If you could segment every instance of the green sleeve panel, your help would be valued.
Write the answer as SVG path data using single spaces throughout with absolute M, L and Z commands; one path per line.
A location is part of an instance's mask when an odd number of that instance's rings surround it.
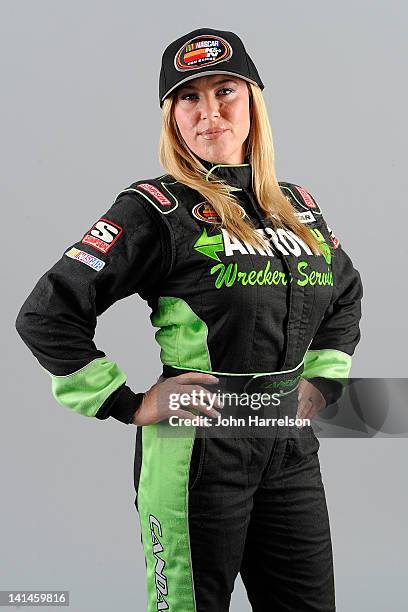
M 305 355 L 304 362 L 304 368 L 303 377 L 307 378 L 322 377 L 332 379 L 336 379 L 344 385 L 351 369 L 352 357 L 345 352 L 333 349 L 319 349 L 317 350 L 308 350 Z
M 52 393 L 54 397 L 59 404 L 72 410 L 84 416 L 93 417 L 108 397 L 126 381 L 126 376 L 116 363 L 102 357 L 91 361 L 88 365 L 73 373 L 63 376 L 54 375 L 47 371 L 51 378 L 52 384 Z

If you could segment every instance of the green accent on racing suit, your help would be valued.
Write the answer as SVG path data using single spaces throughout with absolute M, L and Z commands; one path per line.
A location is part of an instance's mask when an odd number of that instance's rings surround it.
M 161 328 L 154 335 L 161 348 L 160 358 L 163 364 L 184 368 L 203 368 L 207 371 L 211 370 L 210 360 L 207 343 L 208 329 L 206 324 L 196 315 L 188 304 L 180 298 L 160 296 L 158 302 L 158 307 L 150 316 L 153 326 Z

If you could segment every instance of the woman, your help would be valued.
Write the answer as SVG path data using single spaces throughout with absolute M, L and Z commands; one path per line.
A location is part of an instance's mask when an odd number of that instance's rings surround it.
M 317 454 L 320 445 L 310 426 L 252 427 L 247 419 L 243 428 L 211 426 L 231 406 L 209 392 L 217 389 L 254 397 L 257 390 L 279 398 L 268 414 L 310 417 L 340 396 L 360 334 L 362 286 L 359 274 L 329 228 L 315 199 L 302 186 L 276 180 L 270 126 L 261 90 L 265 87 L 240 38 L 231 32 L 197 29 L 172 42 L 163 53 L 159 90 L 163 119 L 159 158 L 168 174 L 135 182 L 119 193 L 110 209 L 42 277 L 20 310 L 15 327 L 51 379 L 53 394 L 59 403 L 83 415 L 105 419 L 110 415 L 124 423 L 136 425 L 135 489 L 147 570 L 148 611 L 217 612 L 228 610 L 235 579 L 240 571 L 253 610 L 335 611 L 332 551 L 326 503 Z M 126 384 L 126 374 L 92 343 L 97 317 L 118 300 L 137 292 L 149 303 L 163 362 L 163 375 L 147 392 L 134 393 Z M 250 416 L 252 408 L 239 406 L 234 414 Z M 196 424 L 182 420 L 196 416 L 207 417 Z M 180 393 L 189 393 L 187 403 L 181 403 Z

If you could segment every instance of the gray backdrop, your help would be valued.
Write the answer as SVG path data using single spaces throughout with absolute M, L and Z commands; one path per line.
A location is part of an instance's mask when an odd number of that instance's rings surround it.
M 1 271 L 2 301 L 2 363 L 1 476 L 0 589 L 70 589 L 73 612 L 145 610 L 145 572 L 132 480 L 135 427 L 108 420 L 87 419 L 59 406 L 52 398 L 49 379 L 17 335 L 13 324 L 19 308 L 39 277 L 108 209 L 117 193 L 134 181 L 163 173 L 156 156 L 160 126 L 157 86 L 162 49 L 172 40 L 197 27 L 230 29 L 242 36 L 266 86 L 264 90 L 273 130 L 278 178 L 304 185 L 319 201 L 327 219 L 362 275 L 364 286 L 362 337 L 354 358 L 352 376 L 405 377 L 407 335 L 405 261 L 407 256 L 405 195 L 407 188 L 403 135 L 406 131 L 407 7 L 402 1 L 350 1 L 234 2 L 187 4 L 119 2 L 43 0 L 17 2 L 1 1 L 1 69 L 3 264 Z M 401 474 L 407 460 L 406 439 L 321 439 L 320 459 L 332 526 L 338 610 L 342 612 L 401 612 L 406 609 L 406 536 L 407 494 Z M 127 372 L 129 384 L 136 390 L 148 389 L 160 373 L 159 352 L 148 317 L 149 309 L 137 295 L 116 304 L 99 319 L 95 343 Z M 238 577 L 230 610 L 241 612 L 250 610 L 242 583 Z

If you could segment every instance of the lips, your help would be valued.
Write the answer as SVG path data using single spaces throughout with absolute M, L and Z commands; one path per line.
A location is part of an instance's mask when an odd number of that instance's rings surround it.
M 208 140 L 217 138 L 227 131 L 227 129 L 219 128 L 210 128 L 206 130 L 200 133 L 200 134 L 203 138 Z
M 214 133 L 222 132 L 226 130 L 223 128 L 210 128 L 200 133 L 202 135 L 206 135 Z

